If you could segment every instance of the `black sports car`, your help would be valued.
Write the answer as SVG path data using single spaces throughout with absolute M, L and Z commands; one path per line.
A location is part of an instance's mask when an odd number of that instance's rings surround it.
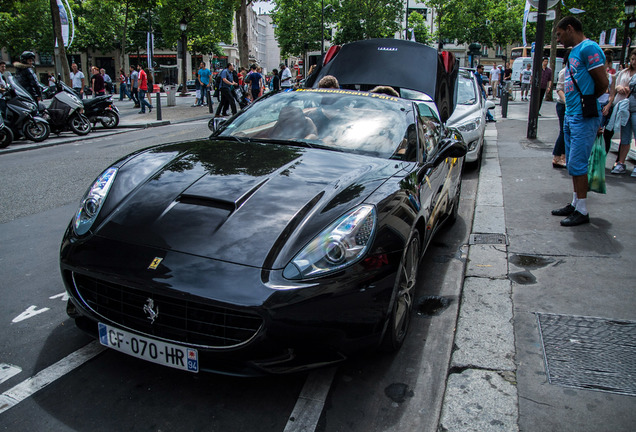
M 61 248 L 61 270 L 70 298 L 67 311 L 81 328 L 99 337 L 101 344 L 146 360 L 194 372 L 201 370 L 246 375 L 295 371 L 341 361 L 362 348 L 399 349 L 409 326 L 418 262 L 432 237 L 445 220 L 457 217 L 462 166 L 466 148 L 460 136 L 443 126 L 433 99 L 421 94 L 417 101 L 367 91 L 303 89 L 266 96 L 221 126 L 209 139 L 156 146 L 130 155 L 108 167 L 89 188 L 67 230 Z

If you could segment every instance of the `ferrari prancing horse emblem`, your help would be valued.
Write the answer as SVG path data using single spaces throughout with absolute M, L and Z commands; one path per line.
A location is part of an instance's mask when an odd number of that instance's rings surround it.
M 162 262 L 163 258 L 157 257 L 156 256 L 147 269 L 156 270 L 160 263 Z
M 157 318 L 159 314 L 159 309 L 157 305 L 156 310 L 155 309 L 154 300 L 150 298 L 148 298 L 145 305 L 144 304 L 143 311 L 146 313 L 147 317 L 151 322 L 151 324 L 154 324 L 155 319 Z

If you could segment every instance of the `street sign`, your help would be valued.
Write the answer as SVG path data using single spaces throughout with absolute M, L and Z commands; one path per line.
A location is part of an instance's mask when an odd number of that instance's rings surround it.
M 551 9 L 546 11 L 546 21 L 550 21 L 555 19 L 556 18 L 556 14 L 555 10 Z M 532 11 L 528 13 L 528 22 L 537 22 L 538 16 L 538 12 L 534 11 Z
M 547 8 L 549 9 L 553 7 L 557 4 L 559 0 L 547 0 Z M 528 0 L 531 5 L 535 8 L 538 9 L 539 7 L 540 0 Z

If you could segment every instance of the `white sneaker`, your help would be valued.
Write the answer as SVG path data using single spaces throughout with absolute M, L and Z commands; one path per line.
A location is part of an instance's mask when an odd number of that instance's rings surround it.
M 627 173 L 625 164 L 619 163 L 617 163 L 615 167 L 612 169 L 611 174 L 623 174 Z

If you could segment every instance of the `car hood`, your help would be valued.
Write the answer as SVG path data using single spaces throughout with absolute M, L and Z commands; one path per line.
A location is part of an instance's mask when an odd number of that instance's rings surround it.
M 175 251 L 256 267 L 281 268 L 310 240 L 336 218 L 358 204 L 402 167 L 400 162 L 359 155 L 282 145 L 247 142 L 205 140 L 159 147 L 135 156 L 123 164 L 106 203 L 108 215 L 96 231 L 95 235 L 125 242 Z M 122 190 L 141 169 L 140 165 L 149 166 L 153 160 L 162 162 L 124 194 Z M 134 161 L 140 158 L 145 160 L 143 165 Z
M 476 104 L 467 105 L 463 104 L 456 104 L 455 110 L 450 118 L 448 119 L 447 124 L 449 126 L 454 126 L 474 119 L 482 116 L 482 110 L 480 104 L 476 103 Z

